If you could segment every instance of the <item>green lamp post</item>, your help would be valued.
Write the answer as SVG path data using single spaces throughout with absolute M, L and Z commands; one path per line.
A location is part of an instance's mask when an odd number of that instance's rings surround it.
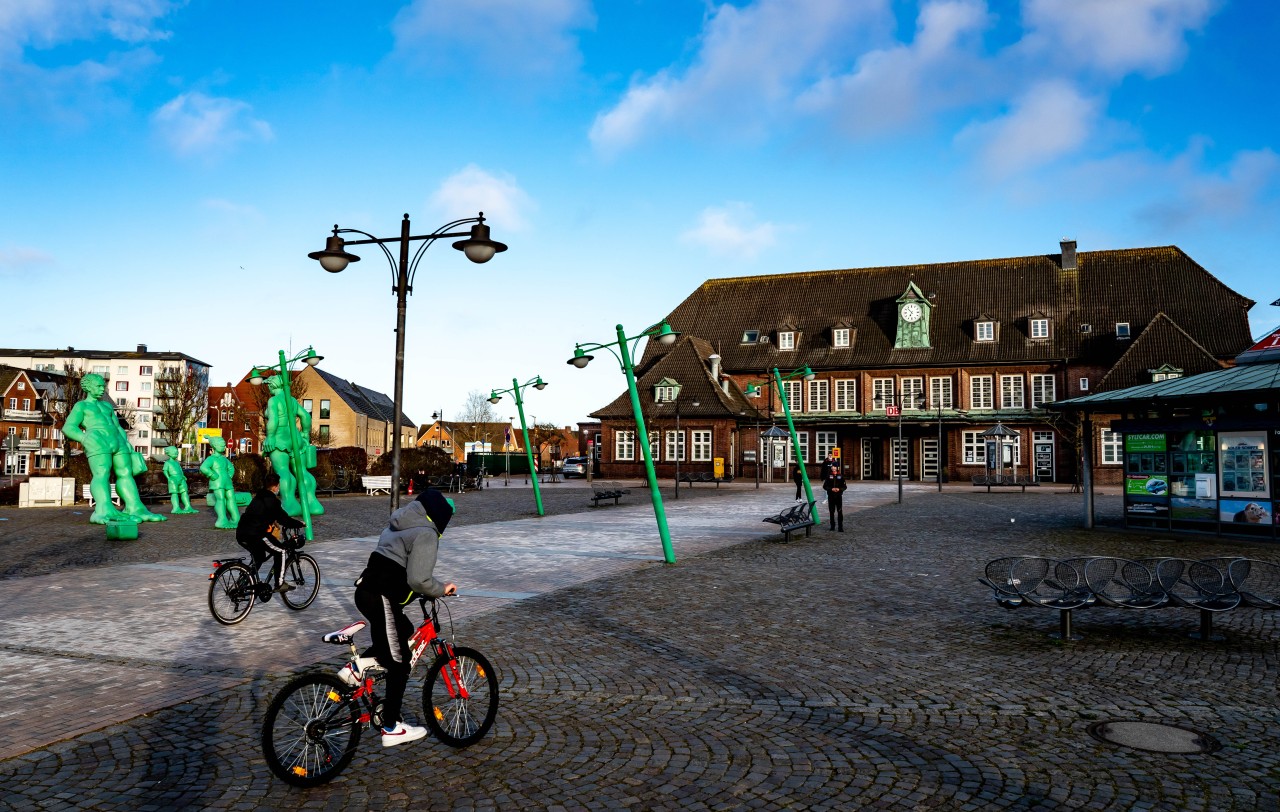
M 783 382 L 801 376 L 805 381 L 814 379 L 815 373 L 806 365 L 805 367 L 794 370 L 784 376 L 780 374 L 779 370 L 776 366 L 772 371 L 780 397 L 787 423 L 795 456 L 802 478 L 805 490 L 810 507 L 810 513 L 815 525 L 820 525 L 820 516 L 815 509 L 816 501 L 803 459 L 786 392 Z
M 393 421 L 395 425 L 392 440 L 392 482 L 390 501 L 392 511 L 398 508 L 400 495 L 401 417 L 403 409 L 405 322 L 407 300 L 418 265 L 427 248 L 439 239 L 466 237 L 453 243 L 452 247 L 463 252 L 469 260 L 478 264 L 487 262 L 496 254 L 507 250 L 507 245 L 490 239 L 490 230 L 481 211 L 477 217 L 463 218 L 449 222 L 427 235 L 411 236 L 409 214 L 404 214 L 399 237 L 377 238 L 361 230 L 334 226 L 332 236 L 327 238 L 325 250 L 308 253 L 308 257 L 315 259 L 330 273 L 339 273 L 352 262 L 360 261 L 360 257 L 344 250 L 347 245 L 375 244 L 382 249 L 391 266 L 393 277 L 393 291 L 397 298 L 397 307 Z M 354 233 L 363 235 L 369 239 L 346 240 L 338 234 Z M 390 243 L 399 243 L 399 261 L 386 246 Z M 474 222 L 469 231 L 449 232 L 453 228 Z M 410 244 L 417 241 L 423 242 L 410 259 Z
M 265 379 L 264 370 L 273 370 L 281 377 L 281 391 L 285 396 L 289 445 L 288 453 L 299 492 L 299 499 L 307 541 L 313 540 L 311 517 L 307 495 L 302 493 L 306 468 L 304 449 L 307 438 L 300 438 L 295 422 L 297 418 L 296 401 L 292 394 L 289 378 L 289 365 L 301 360 L 313 368 L 324 358 L 315 352 L 310 346 L 292 358 L 287 358 L 284 350 L 279 351 L 278 364 L 256 365 L 250 373 L 250 382 L 255 386 L 262 385 Z
M 513 395 L 517 409 L 533 487 L 537 511 L 539 516 L 545 516 L 544 506 L 541 498 L 538 477 L 535 471 L 533 453 L 524 412 L 521 391 L 531 386 L 540 391 L 547 386 L 540 375 L 522 384 L 513 377 L 511 389 L 497 390 L 492 390 L 488 399 L 491 404 L 499 403 L 502 395 L 509 393 Z
M 675 564 L 675 558 L 663 503 L 659 488 L 649 445 L 649 440 L 642 413 L 632 359 L 635 346 L 641 338 L 652 338 L 660 344 L 667 345 L 674 343 L 679 334 L 665 320 L 659 327 L 651 329 L 636 336 L 628 338 L 621 324 L 616 325 L 617 342 L 603 343 L 576 344 L 573 357 L 566 362 L 578 368 L 585 368 L 593 358 L 588 351 L 606 349 L 617 358 L 626 377 L 637 430 L 637 441 L 640 446 L 666 563 Z M 615 345 L 619 351 L 614 352 Z M 632 345 L 629 351 L 628 342 Z

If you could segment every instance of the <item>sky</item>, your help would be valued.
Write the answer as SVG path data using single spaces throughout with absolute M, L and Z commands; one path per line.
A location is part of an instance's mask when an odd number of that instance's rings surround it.
M 1280 73 L 1280 6 L 1260 0 L 749 0 L 367 0 L 357 3 L 328 0 L 4 0 L 0 5 L 0 347 L 180 351 L 211 365 L 214 385 L 238 379 L 249 367 L 313 345 L 330 373 L 389 394 L 393 392 L 396 302 L 392 267 L 375 245 L 352 248 L 363 260 L 331 275 L 310 258 L 336 225 L 394 238 L 406 213 L 417 236 L 481 211 L 507 251 L 479 266 L 440 240 L 422 254 L 407 307 L 405 413 L 417 423 L 459 414 L 468 395 L 544 377 L 548 388 L 523 392 L 528 419 L 570 426 L 623 393 L 626 381 L 605 351 L 584 371 L 566 365 L 576 342 L 614 342 L 619 323 L 630 337 L 656 322 L 708 278 L 1056 253 L 1064 236 L 1084 251 L 1174 244 L 1255 305 L 1250 322 L 1257 337 L 1280 325 L 1280 279 L 1272 241 L 1280 238 L 1280 151 L 1275 82 Z M 517 414 L 509 394 L 495 409 L 500 420 Z

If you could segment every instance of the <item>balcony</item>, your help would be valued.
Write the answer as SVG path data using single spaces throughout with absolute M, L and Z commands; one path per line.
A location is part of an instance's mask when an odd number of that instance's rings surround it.
M 3 410 L 3 419 L 7 420 L 22 421 L 41 421 L 44 417 L 44 412 L 40 410 L 32 410 L 10 409 L 7 408 Z

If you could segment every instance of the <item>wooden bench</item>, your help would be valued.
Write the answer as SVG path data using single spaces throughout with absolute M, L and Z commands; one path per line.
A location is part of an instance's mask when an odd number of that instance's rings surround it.
M 362 475 L 362 485 L 365 489 L 367 495 L 375 495 L 380 492 L 390 496 L 392 484 L 391 483 L 392 478 L 391 475 L 380 476 Z
M 972 478 L 973 485 L 979 487 L 985 486 L 990 493 L 992 487 L 1020 487 L 1025 494 L 1025 488 L 1029 486 L 1038 486 L 1040 482 L 1023 477 L 1015 477 L 1011 479 L 1005 478 L 997 478 L 984 475 L 974 475 Z
M 82 486 L 82 498 L 86 500 L 91 508 L 95 506 L 95 500 L 91 490 L 91 486 L 86 484 Z M 122 505 L 121 501 L 117 493 L 115 483 L 110 484 L 110 500 L 118 509 Z
M 593 490 L 592 507 L 598 507 L 600 500 L 613 499 L 615 504 L 619 504 L 619 501 L 622 496 L 630 493 L 629 489 L 622 487 L 621 483 L 616 482 L 596 480 L 592 486 Z
M 811 503 L 803 502 L 787 508 L 776 515 L 763 518 L 762 521 L 777 524 L 784 537 L 784 541 L 789 541 L 789 533 L 804 528 L 806 537 L 810 536 L 812 528 L 815 524 L 811 512 Z

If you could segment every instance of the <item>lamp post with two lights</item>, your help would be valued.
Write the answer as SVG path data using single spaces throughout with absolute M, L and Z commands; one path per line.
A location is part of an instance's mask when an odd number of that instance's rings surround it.
M 675 564 L 675 558 L 663 503 L 659 488 L 640 403 L 632 359 L 632 351 L 642 338 L 652 338 L 661 345 L 669 345 L 674 343 L 679 334 L 665 321 L 659 326 L 632 337 L 627 337 L 621 324 L 616 325 L 617 341 L 605 344 L 599 343 L 577 344 L 572 358 L 566 362 L 578 368 L 584 368 L 595 357 L 587 353 L 594 350 L 606 349 L 617 358 L 626 377 L 637 431 L 637 439 L 642 455 L 666 564 Z M 630 342 L 631 350 L 627 349 Z
M 809 504 L 811 517 L 816 527 L 820 523 L 820 516 L 815 509 L 816 501 L 807 472 L 785 389 L 783 382 L 800 376 L 806 381 L 813 380 L 816 374 L 806 365 L 805 367 L 794 370 L 783 376 L 777 367 L 773 368 L 772 375 L 778 389 L 792 443 L 793 450 L 802 479 Z
M 301 361 L 314 368 L 323 358 L 310 346 L 292 358 L 287 358 L 284 350 L 280 350 L 278 364 L 255 365 L 250 372 L 250 383 L 260 387 L 266 378 L 263 370 L 269 370 L 280 376 L 281 390 L 285 400 L 285 417 L 290 447 L 287 452 L 300 505 L 307 541 L 314 540 L 307 495 L 302 492 L 308 463 L 297 427 L 297 403 L 292 394 L 289 378 L 289 364 Z
M 326 250 L 309 253 L 309 257 L 317 260 L 327 272 L 338 273 L 361 258 L 344 250 L 349 245 L 375 244 L 382 249 L 391 266 L 393 277 L 393 292 L 397 298 L 396 337 L 393 419 L 396 425 L 392 440 L 392 467 L 391 510 L 398 508 L 400 493 L 401 417 L 403 410 L 403 389 L 406 306 L 418 265 L 424 253 L 436 240 L 462 237 L 451 246 L 461 251 L 474 263 L 486 263 L 496 254 L 507 250 L 506 244 L 490 240 L 490 230 L 481 211 L 477 217 L 462 218 L 445 224 L 429 234 L 412 236 L 409 215 L 404 214 L 399 237 L 378 238 L 361 230 L 334 226 L 332 236 L 326 238 Z M 368 239 L 346 240 L 338 235 L 346 233 L 362 234 Z M 399 246 L 398 261 L 386 245 L 397 242 Z M 473 224 L 469 231 L 449 231 L 469 223 Z M 413 242 L 422 243 L 410 259 L 410 247 Z
M 491 404 L 496 404 L 501 401 L 501 396 L 508 393 L 512 394 L 516 405 L 520 421 L 523 440 L 530 469 L 534 495 L 538 516 L 544 516 L 545 512 L 540 493 L 538 477 L 534 471 L 533 453 L 529 438 L 528 429 L 523 410 L 523 400 L 521 396 L 521 390 L 531 386 L 540 391 L 547 386 L 540 375 L 522 384 L 513 377 L 511 388 L 502 390 L 492 390 L 488 399 Z

